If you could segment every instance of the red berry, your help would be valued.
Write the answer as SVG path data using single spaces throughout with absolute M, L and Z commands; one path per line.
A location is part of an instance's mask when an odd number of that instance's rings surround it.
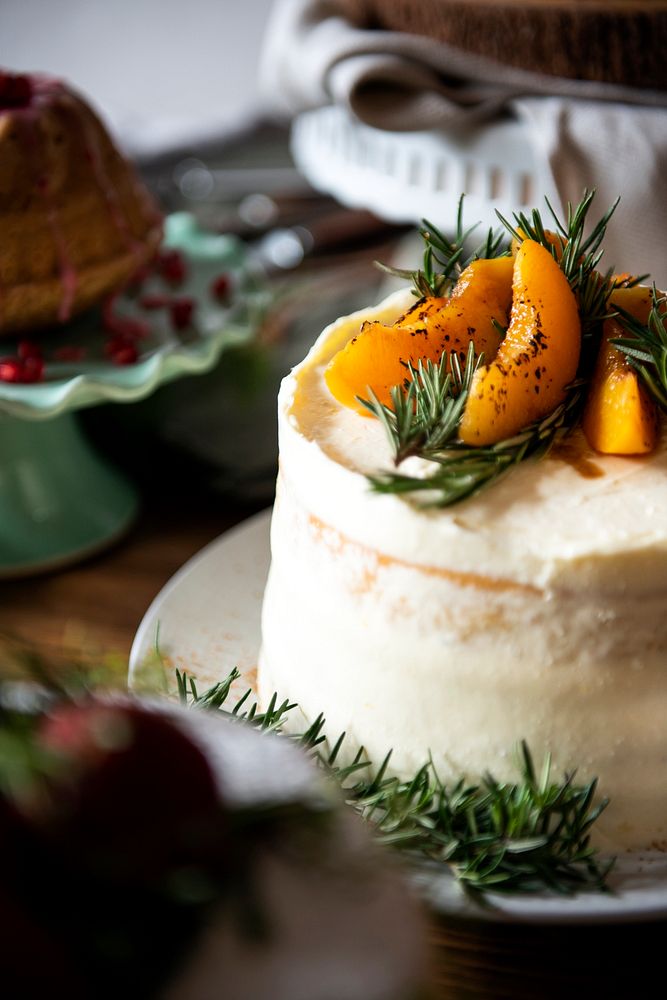
M 0 381 L 27 384 L 42 381 L 44 372 L 44 362 L 41 354 L 28 354 L 24 356 L 0 358 Z
M 173 300 L 170 305 L 170 317 L 172 325 L 175 330 L 181 330 L 186 328 L 191 324 L 195 306 L 194 300 L 190 298 L 179 298 Z
M 44 370 L 44 361 L 41 355 L 31 355 L 23 359 L 22 364 L 22 381 L 27 384 L 39 382 L 43 380 Z
M 114 336 L 119 336 L 129 340 L 142 338 L 150 335 L 150 326 L 146 321 L 115 313 L 115 307 L 118 300 L 118 294 L 111 296 L 104 301 L 102 308 L 102 318 L 104 329 Z
M 185 260 L 181 252 L 174 249 L 162 251 L 159 255 L 157 261 L 157 269 L 160 275 L 170 284 L 176 286 L 182 284 L 187 275 L 187 268 Z
M 110 333 L 117 337 L 122 337 L 129 340 L 139 339 L 147 337 L 150 333 L 150 326 L 145 322 L 130 317 L 114 315 L 109 313 L 104 316 L 104 328 Z
M 170 305 L 170 298 L 168 295 L 152 294 L 145 294 L 140 298 L 139 303 L 143 309 L 150 311 L 165 308 Z
M 135 364 L 138 360 L 138 351 L 134 345 L 129 344 L 116 350 L 112 355 L 111 359 L 115 365 L 124 366 Z
M 23 362 L 18 357 L 5 357 L 0 359 L 0 381 L 14 383 L 19 383 L 23 381 Z
M 62 757 L 62 769 L 52 781 L 53 796 L 43 820 L 71 854 L 116 880 L 153 883 L 171 869 L 206 858 L 213 842 L 224 848 L 220 839 L 223 808 L 218 797 L 215 779 L 205 756 L 165 714 L 134 705 L 121 705 L 92 700 L 87 703 L 59 705 L 43 723 L 38 744 Z
M 17 351 L 19 358 L 24 359 L 35 357 L 42 358 L 42 351 L 41 346 L 33 341 L 27 340 L 22 340 L 18 342 Z
M 210 293 L 213 298 L 223 304 L 227 304 L 230 298 L 231 288 L 231 280 L 227 274 L 221 274 L 213 281 L 210 287 Z
M 139 355 L 136 345 L 132 340 L 121 334 L 113 337 L 108 340 L 105 346 L 105 353 L 113 363 L 121 366 L 133 364 L 137 362 Z

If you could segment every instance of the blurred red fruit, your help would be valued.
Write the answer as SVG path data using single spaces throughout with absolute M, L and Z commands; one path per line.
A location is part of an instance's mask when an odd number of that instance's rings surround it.
M 210 287 L 211 296 L 216 300 L 222 304 L 228 304 L 231 293 L 231 282 L 229 276 L 225 274 L 221 274 L 213 281 Z
M 156 269 L 163 279 L 173 286 L 181 285 L 184 281 L 187 275 L 187 266 L 184 258 L 180 251 L 173 249 L 162 250 L 157 259 Z
M 194 301 L 190 298 L 181 298 L 175 299 L 171 302 L 170 309 L 170 316 L 172 325 L 175 330 L 181 330 L 186 328 L 191 324 L 195 305 Z
M 0 359 L 0 381 L 12 383 L 21 383 L 23 380 L 23 364 L 21 359 L 13 357 L 4 357 Z
M 43 720 L 38 737 L 39 745 L 57 753 L 63 764 L 61 775 L 52 781 L 52 798 L 40 819 L 77 863 L 84 863 L 89 869 L 122 882 L 153 885 L 172 870 L 206 861 L 212 851 L 222 850 L 224 841 L 224 810 L 217 793 L 214 777 L 203 753 L 162 713 L 134 705 L 121 705 L 92 700 L 82 705 L 67 704 L 59 707 Z

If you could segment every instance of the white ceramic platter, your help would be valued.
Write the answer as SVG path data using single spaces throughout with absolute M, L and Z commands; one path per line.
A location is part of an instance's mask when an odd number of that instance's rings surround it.
M 447 230 L 456 217 L 460 195 L 465 194 L 465 218 L 469 224 L 480 220 L 479 241 L 487 227 L 498 228 L 496 209 L 508 218 L 516 210 L 529 210 L 546 196 L 557 210 L 561 202 L 545 157 L 526 123 L 511 118 L 459 131 L 393 132 L 368 126 L 342 107 L 329 106 L 300 113 L 293 122 L 291 137 L 292 154 L 299 168 L 315 188 L 332 194 L 346 206 L 369 208 L 380 217 L 396 222 L 420 222 L 424 217 Z
M 130 655 L 130 680 L 159 643 L 160 652 L 173 667 L 189 671 L 203 688 L 225 678 L 234 666 L 241 670 L 243 686 L 254 685 L 260 641 L 260 618 L 262 597 L 270 560 L 269 541 L 270 511 L 261 512 L 213 542 L 187 563 L 156 597 L 140 625 Z M 415 882 L 426 901 L 444 914 L 488 920 L 523 921 L 546 923 L 593 923 L 639 921 L 667 917 L 667 854 L 647 852 L 620 856 L 610 879 L 611 894 L 583 893 L 571 898 L 541 894 L 529 896 L 491 896 L 489 907 L 481 908 L 465 897 L 449 873 L 429 866 L 416 871 Z

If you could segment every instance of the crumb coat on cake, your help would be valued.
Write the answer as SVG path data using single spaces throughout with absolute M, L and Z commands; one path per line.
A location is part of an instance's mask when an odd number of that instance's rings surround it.
M 323 370 L 334 353 L 372 316 L 391 323 L 412 300 L 402 291 L 372 309 L 341 319 L 323 332 L 303 363 L 283 383 L 279 400 L 280 471 L 272 531 L 272 566 L 263 609 L 260 696 L 266 700 L 274 691 L 299 703 L 308 721 L 324 711 L 332 739 L 344 731 L 377 762 L 393 747 L 392 768 L 407 776 L 432 756 L 441 779 L 478 778 L 491 769 L 499 779 L 514 777 L 513 747 L 524 738 L 537 757 L 550 750 L 556 771 L 577 769 L 581 780 L 596 775 L 611 804 L 599 822 L 600 838 L 613 849 L 667 844 L 667 676 L 664 669 L 667 647 L 667 450 L 664 441 L 650 458 L 618 458 L 592 453 L 578 432 L 543 462 L 524 462 L 492 488 L 447 509 L 424 510 L 397 497 L 372 494 L 365 475 L 392 464 L 381 424 L 337 404 L 324 383 Z
M 161 216 L 133 168 L 118 151 L 98 117 L 83 99 L 59 80 L 39 75 L 24 76 L 0 72 L 0 335 L 62 323 L 120 288 L 153 257 L 162 236 Z

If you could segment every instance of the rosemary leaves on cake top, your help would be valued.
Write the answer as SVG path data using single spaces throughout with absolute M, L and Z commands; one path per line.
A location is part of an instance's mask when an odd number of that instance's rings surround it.
M 358 404 L 382 422 L 397 466 L 413 455 L 434 464 L 425 470 L 382 470 L 368 477 L 374 491 L 417 497 L 426 505 L 447 506 L 472 495 L 495 482 L 518 462 L 546 456 L 555 442 L 580 426 L 588 387 L 601 348 L 603 322 L 623 311 L 614 305 L 613 296 L 619 281 L 611 269 L 601 274 L 602 240 L 618 199 L 585 234 L 594 194 L 586 190 L 578 206 L 567 205 L 566 221 L 561 221 L 547 200 L 556 231 L 547 230 L 539 211 L 516 214 L 512 223 L 499 216 L 513 240 L 512 314 L 503 321 L 498 291 L 490 307 L 486 288 L 479 288 L 487 313 L 470 312 L 468 345 L 447 344 L 445 319 L 438 326 L 427 306 L 421 309 L 430 355 L 422 364 L 412 356 L 403 362 L 403 381 L 378 393 L 369 381 L 367 392 L 358 394 Z M 470 297 L 474 284 L 461 269 L 465 260 L 461 246 L 471 231 L 463 231 L 460 204 L 455 239 L 449 243 L 425 223 L 422 233 L 426 243 L 424 271 L 408 273 L 420 290 L 450 288 L 451 299 L 433 300 L 457 306 L 459 315 L 471 308 L 460 292 Z M 667 340 L 657 305 L 646 327 L 626 326 L 630 339 L 615 341 L 634 361 L 655 397 L 667 400 Z M 502 337 L 496 350 L 488 339 L 481 351 L 476 341 L 481 322 L 493 325 Z M 490 235 L 486 247 L 497 256 L 502 251 L 502 237 Z M 433 335 L 436 328 L 444 346 L 440 357 L 433 356 Z M 419 310 L 415 307 L 396 324 L 402 325 Z M 622 282 L 626 288 L 638 285 L 639 277 Z M 442 259 L 444 266 L 440 285 L 436 266 Z M 603 423 L 613 406 L 604 401 Z M 378 339 L 389 328 L 378 325 Z M 464 280 L 450 287 L 455 274 Z
M 667 295 L 661 294 L 653 285 L 651 307 L 646 324 L 641 322 L 625 309 L 618 307 L 619 323 L 625 330 L 626 335 L 613 340 L 613 344 L 623 352 L 632 366 L 638 371 L 652 396 L 663 410 L 667 411 L 667 329 L 665 324 L 667 315 Z
M 410 281 L 413 287 L 413 294 L 419 298 L 440 297 L 448 294 L 467 266 L 477 259 L 492 259 L 509 254 L 508 240 L 502 233 L 489 229 L 485 241 L 471 253 L 467 248 L 471 234 L 477 229 L 477 225 L 463 229 L 463 209 L 464 197 L 462 194 L 458 203 L 455 233 L 450 241 L 436 225 L 424 219 L 419 230 L 424 246 L 422 267 L 414 270 L 392 267 L 376 261 L 378 267 L 391 275 Z

